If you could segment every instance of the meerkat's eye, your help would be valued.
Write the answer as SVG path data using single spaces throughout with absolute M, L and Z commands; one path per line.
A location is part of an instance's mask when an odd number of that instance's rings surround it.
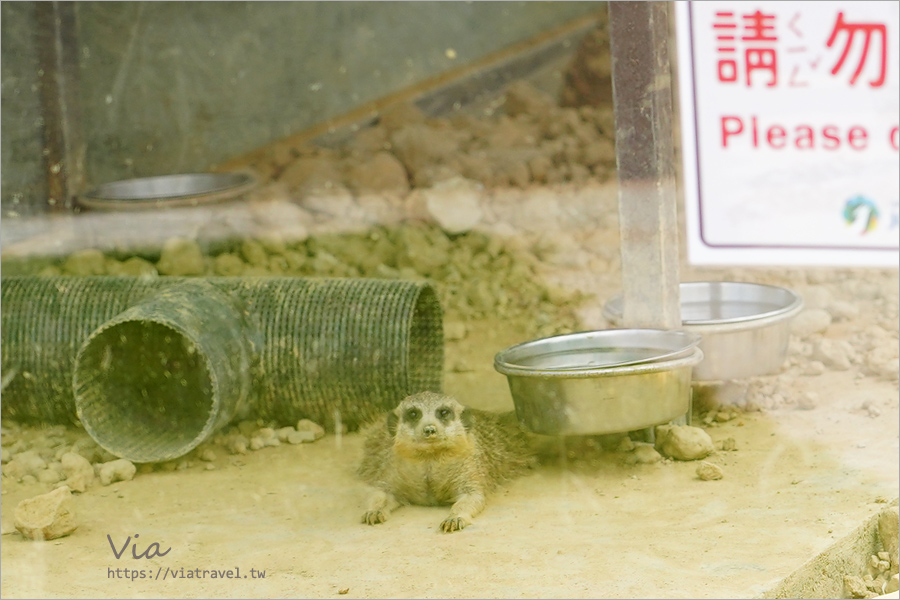
M 405 412 L 405 417 L 407 421 L 415 421 L 419 420 L 420 416 L 420 411 L 416 408 L 410 408 Z
M 445 421 L 451 419 L 453 415 L 452 409 L 446 407 L 442 407 L 437 409 L 436 413 L 439 419 Z

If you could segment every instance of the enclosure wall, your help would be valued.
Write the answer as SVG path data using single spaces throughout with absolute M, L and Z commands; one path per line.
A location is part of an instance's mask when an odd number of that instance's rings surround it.
M 74 14 L 77 43 L 80 124 L 85 146 L 85 186 L 129 177 L 199 171 L 427 79 L 472 62 L 561 24 L 599 10 L 596 2 L 76 2 Z M 46 202 L 43 182 L 39 71 L 34 2 L 2 3 L 3 79 L 2 203 L 4 212 L 34 213 Z

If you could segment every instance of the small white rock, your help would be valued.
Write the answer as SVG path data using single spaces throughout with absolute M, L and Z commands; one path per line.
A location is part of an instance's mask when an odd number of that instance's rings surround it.
M 281 443 L 277 432 L 273 428 L 265 427 L 258 430 L 250 440 L 250 446 L 252 450 L 258 450 L 264 447 L 272 447 L 279 446 Z
M 852 320 L 858 317 L 860 312 L 858 306 L 849 302 L 838 300 L 832 302 L 828 307 L 828 311 L 835 320 Z
M 283 427 L 276 430 L 277 437 L 279 441 L 283 443 L 288 442 L 288 439 L 291 433 L 295 431 L 294 427 L 286 426 L 288 427 Z
M 240 434 L 236 434 L 229 437 L 225 443 L 226 448 L 232 455 L 242 455 L 248 452 L 249 441 L 246 436 Z
M 815 360 L 809 362 L 804 365 L 800 373 L 805 376 L 818 376 L 824 374 L 826 370 L 825 365 L 821 361 Z
M 47 468 L 47 462 L 34 450 L 28 450 L 15 455 L 3 468 L 3 473 L 9 477 L 21 481 L 27 476 L 35 477 Z
M 633 441 L 626 435 L 620 442 L 616 448 L 616 452 L 625 453 L 633 451 L 635 448 Z
M 704 481 L 719 480 L 723 478 L 724 474 L 722 469 L 718 465 L 705 461 L 701 461 L 696 470 L 697 477 Z
M 42 471 L 37 474 L 37 478 L 40 483 L 49 484 L 53 484 L 57 483 L 62 480 L 62 476 L 56 470 L 48 468 Z
M 813 358 L 822 362 L 826 367 L 841 371 L 849 370 L 851 365 L 849 353 L 845 345 L 830 339 L 821 339 L 815 345 L 813 351 Z
M 296 430 L 299 432 L 312 432 L 315 440 L 322 438 L 325 434 L 324 428 L 318 424 L 308 419 L 300 419 L 296 425 Z
M 797 407 L 802 410 L 811 410 L 816 408 L 819 403 L 819 396 L 815 392 L 807 391 L 800 395 L 797 401 Z
M 885 584 L 884 593 L 887 594 L 891 594 L 897 592 L 900 588 L 900 575 L 895 573 L 891 577 Z
M 668 425 L 656 427 L 656 448 L 665 456 L 678 460 L 695 460 L 704 458 L 715 450 L 713 442 L 707 433 L 702 429 L 690 426 Z
M 106 486 L 119 481 L 130 481 L 134 476 L 136 472 L 136 467 L 132 462 L 126 459 L 119 459 L 99 465 L 98 476 L 102 485 Z
M 482 220 L 483 214 L 479 198 L 482 188 L 480 184 L 461 177 L 455 177 L 436 183 L 433 187 L 422 191 L 425 201 L 425 208 L 431 218 L 446 232 L 452 234 L 464 233 L 472 229 Z
M 626 456 L 625 460 L 626 464 L 653 464 L 662 460 L 662 457 L 658 451 L 650 445 L 640 444 L 635 447 L 633 451 Z
M 806 338 L 815 333 L 820 333 L 826 330 L 832 321 L 832 316 L 826 310 L 818 308 L 813 308 L 804 310 L 795 317 L 791 324 L 791 332 L 801 339 Z
M 297 444 L 314 442 L 316 438 L 314 433 L 310 431 L 297 431 L 292 429 L 286 440 L 288 443 L 296 445 Z

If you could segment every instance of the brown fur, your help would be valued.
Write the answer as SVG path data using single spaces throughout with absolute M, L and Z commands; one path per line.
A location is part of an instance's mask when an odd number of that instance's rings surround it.
M 441 530 L 448 532 L 463 529 L 483 509 L 486 495 L 501 482 L 514 476 L 532 463 L 532 453 L 525 435 L 518 427 L 514 413 L 495 414 L 465 407 L 451 397 L 431 392 L 423 392 L 405 398 L 397 407 L 371 426 L 367 433 L 364 457 L 358 471 L 362 479 L 374 487 L 363 522 L 373 525 L 384 522 L 395 508 L 406 504 L 427 505 L 452 505 L 450 514 L 441 524 Z

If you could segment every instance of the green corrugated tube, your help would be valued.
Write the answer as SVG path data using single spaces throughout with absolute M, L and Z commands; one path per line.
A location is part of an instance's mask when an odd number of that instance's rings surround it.
M 110 452 L 137 462 L 158 462 L 183 455 L 234 418 L 261 418 L 288 424 L 305 417 L 334 428 L 338 421 L 351 429 L 396 404 L 399 398 L 416 391 L 441 389 L 443 358 L 442 315 L 437 296 L 428 283 L 366 279 L 239 278 L 161 278 L 153 280 L 107 277 L 59 278 L 12 277 L 2 279 L 2 325 L 3 415 L 19 420 L 55 423 L 79 420 L 96 441 Z

